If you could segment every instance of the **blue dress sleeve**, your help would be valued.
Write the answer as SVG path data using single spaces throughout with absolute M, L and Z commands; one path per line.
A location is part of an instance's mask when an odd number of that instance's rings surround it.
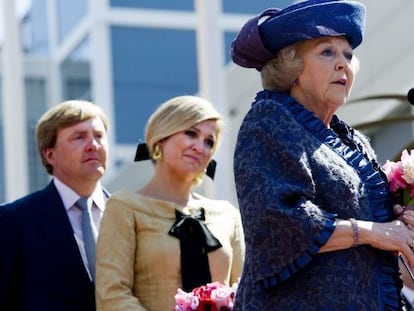
M 252 108 L 257 111 L 248 115 L 239 132 L 234 161 L 234 168 L 237 193 L 246 233 L 246 245 L 256 249 L 245 260 L 253 261 L 250 267 L 254 267 L 255 271 L 250 275 L 255 275 L 257 284 L 262 287 L 267 288 L 284 281 L 309 264 L 334 231 L 336 214 L 326 210 L 319 204 L 316 194 L 316 184 L 310 164 L 311 160 L 304 148 L 304 130 L 285 120 L 290 118 L 282 110 L 278 111 L 266 109 L 266 105 L 275 105 L 270 101 L 263 105 Z

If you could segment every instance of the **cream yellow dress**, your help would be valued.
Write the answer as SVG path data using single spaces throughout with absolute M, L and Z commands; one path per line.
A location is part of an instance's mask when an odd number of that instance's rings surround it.
M 214 251 L 208 253 L 209 263 L 212 281 L 218 281 L 230 285 L 239 280 L 244 258 L 244 239 L 239 211 L 230 202 L 219 200 L 212 200 L 196 194 L 191 206 L 182 207 L 172 202 L 156 199 L 138 194 L 120 190 L 108 199 L 101 224 L 97 248 L 96 281 L 97 311 L 173 311 L 175 304 L 174 296 L 181 285 L 180 250 L 180 240 L 167 234 L 175 221 L 175 208 L 186 214 L 191 214 L 203 206 L 205 210 L 205 223 L 214 236 L 221 242 L 222 247 Z

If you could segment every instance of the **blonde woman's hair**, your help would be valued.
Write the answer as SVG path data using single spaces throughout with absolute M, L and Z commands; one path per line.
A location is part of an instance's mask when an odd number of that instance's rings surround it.
M 60 130 L 93 118 L 98 117 L 102 120 L 105 130 L 108 131 L 109 127 L 109 122 L 107 117 L 101 108 L 97 105 L 85 100 L 67 100 L 53 107 L 42 115 L 37 123 L 36 132 L 37 145 L 43 166 L 44 166 L 49 174 L 53 174 L 53 168 L 47 161 L 43 153 L 44 150 L 55 147 L 58 131 Z
M 203 121 L 210 120 L 217 120 L 217 126 L 216 139 L 213 148 L 213 153 L 215 152 L 221 137 L 222 129 L 222 116 L 213 106 L 209 101 L 196 96 L 190 96 L 188 95 L 175 97 L 161 104 L 151 116 L 148 121 L 145 132 L 145 137 L 149 150 L 150 156 L 152 157 L 155 145 L 162 140 L 176 133 L 186 130 Z

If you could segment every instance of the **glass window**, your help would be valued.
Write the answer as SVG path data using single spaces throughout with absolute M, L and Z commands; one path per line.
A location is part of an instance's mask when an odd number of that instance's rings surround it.
M 86 0 L 57 0 L 57 8 L 58 38 L 59 42 L 63 41 L 63 40 L 79 21 L 86 15 L 88 7 Z
M 111 31 L 112 39 L 112 55 L 114 92 L 115 120 L 117 129 L 116 136 L 116 143 L 135 144 L 138 140 L 144 138 L 144 128 L 148 118 L 158 105 L 170 98 L 179 95 L 196 93 L 198 88 L 195 35 L 194 31 L 188 31 L 160 29 L 152 29 L 121 27 L 112 27 Z
M 271 0 L 253 1 L 228 0 L 227 0 L 222 0 L 223 13 L 231 13 L 250 14 L 254 15 L 268 8 L 273 7 L 283 8 L 289 5 L 294 1 L 290 0 L 283 0 L 275 1 Z
M 80 99 L 91 100 L 91 88 L 90 65 L 90 57 L 89 52 L 90 50 L 88 37 L 87 39 L 86 37 L 61 65 L 61 69 L 62 89 L 63 99 Z
M 46 0 L 37 0 L 31 2 L 29 10 L 22 20 L 21 29 L 22 34 L 23 48 L 26 53 L 46 53 L 49 51 L 48 30 L 48 20 L 46 14 L 47 10 L 46 5 Z
M 237 35 L 237 33 L 235 32 L 227 32 L 224 34 L 224 38 L 225 42 L 224 41 L 225 49 L 225 62 L 227 63 L 232 62 L 231 57 L 231 44 Z
M 42 166 L 36 143 L 35 132 L 37 121 L 46 109 L 45 104 L 47 102 L 45 92 L 45 81 L 41 78 L 27 78 L 25 81 L 26 95 L 25 99 L 26 111 L 26 118 L 25 127 L 27 138 L 27 146 L 29 178 L 29 192 L 33 192 L 42 188 L 46 185 L 50 177 Z M 5 176 L 5 163 L 3 133 L 4 130 L 3 123 L 1 96 L 0 97 L 0 177 L 0 202 L 4 202 L 6 199 L 6 192 L 4 176 Z M 1 85 L 0 87 L 0 94 L 1 92 Z
M 28 143 L 27 147 L 28 155 L 29 185 L 29 191 L 31 192 L 44 188 L 50 178 L 42 164 L 37 147 L 35 132 L 37 121 L 46 109 L 46 104 L 45 83 L 44 79 L 38 78 L 27 78 L 25 82 L 26 90 L 26 106 L 27 115 L 26 130 Z
M 141 1 L 133 0 L 110 0 L 110 5 L 113 7 L 137 8 L 156 9 L 163 9 L 179 10 L 194 11 L 194 1 L 192 0 L 139 0 Z

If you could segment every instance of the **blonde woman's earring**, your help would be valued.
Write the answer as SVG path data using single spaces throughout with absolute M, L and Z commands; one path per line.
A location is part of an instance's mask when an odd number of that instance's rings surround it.
M 204 176 L 206 173 L 207 169 L 206 169 L 201 173 L 199 174 L 195 177 L 193 182 L 195 183 L 193 184 L 199 184 L 202 180 Z
M 159 145 L 158 144 L 154 146 L 153 155 L 152 153 L 152 158 L 155 162 L 156 161 L 162 158 L 162 151 Z

